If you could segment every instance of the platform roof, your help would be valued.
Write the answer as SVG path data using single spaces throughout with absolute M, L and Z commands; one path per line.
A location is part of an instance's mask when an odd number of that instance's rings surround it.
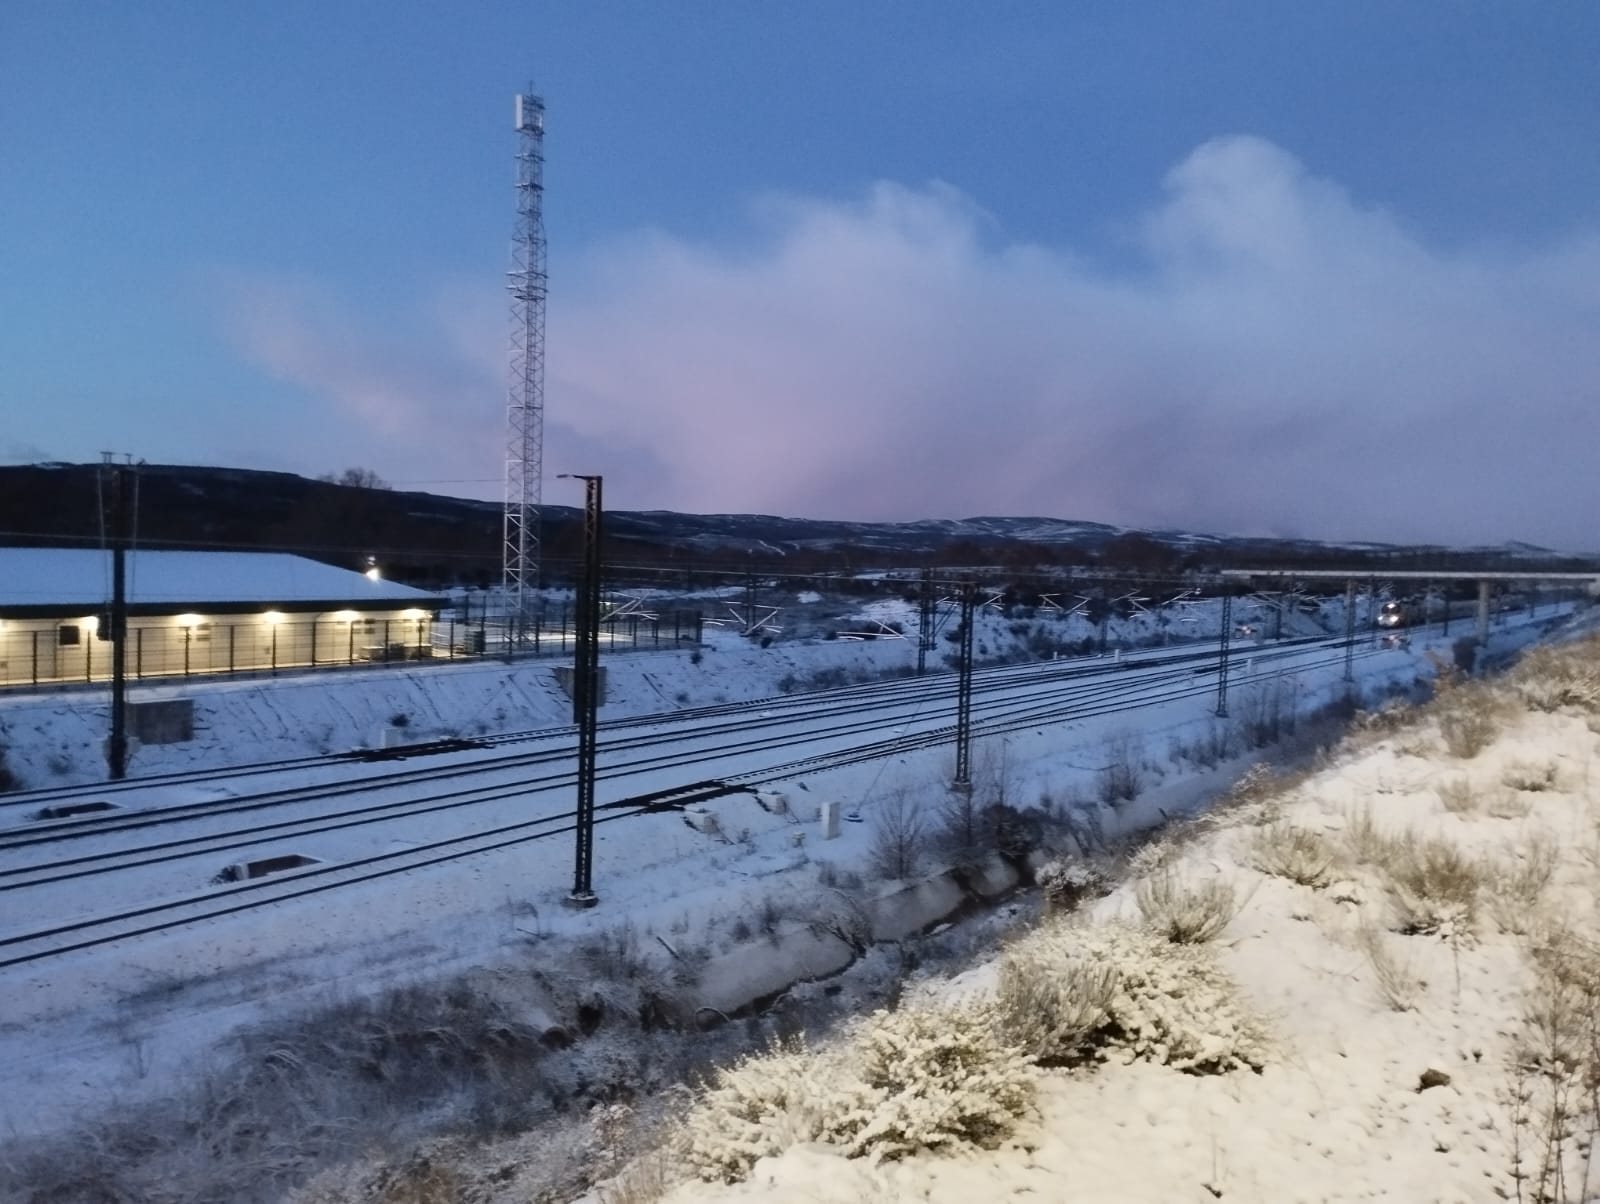
M 369 579 L 365 574 L 286 553 L 138 550 L 127 553 L 126 587 L 130 607 L 204 610 L 209 607 L 239 608 L 253 606 L 325 604 L 349 607 L 396 605 L 419 607 L 444 604 L 444 598 L 391 581 Z M 0 548 L 0 610 L 93 611 L 107 607 L 112 591 L 112 553 L 100 549 Z

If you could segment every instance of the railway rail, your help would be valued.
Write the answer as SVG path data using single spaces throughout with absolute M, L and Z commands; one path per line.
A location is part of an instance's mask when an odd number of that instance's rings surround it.
M 950 740 L 953 703 L 927 697 L 927 677 L 749 704 L 699 709 L 694 718 L 745 716 L 744 722 L 713 724 L 712 736 L 739 736 L 686 756 L 667 752 L 605 768 L 601 778 L 614 781 L 668 765 L 687 770 L 735 755 L 793 750 L 793 736 L 750 737 L 750 730 L 795 722 L 795 713 L 761 720 L 758 713 L 784 703 L 829 701 L 828 718 L 840 720 L 809 731 L 806 744 L 845 739 L 846 745 L 602 804 L 597 822 L 608 823 L 830 769 L 934 747 Z M 455 834 L 415 846 L 307 866 L 290 874 L 215 886 L 202 894 L 158 900 L 0 936 L 0 970 L 258 907 L 571 832 L 574 812 L 562 809 L 476 832 Z M 1031 665 L 1034 691 L 1016 699 L 992 699 L 993 690 L 1028 674 L 1017 667 L 984 671 L 991 703 L 979 702 L 974 731 L 979 736 L 1022 730 L 1067 718 L 1089 718 L 1216 692 L 1204 661 L 1216 662 L 1215 652 L 1186 651 L 1121 662 L 1133 674 L 1114 673 L 1105 662 L 1046 670 Z M 0 867 L 0 891 L 46 886 L 176 859 L 211 856 L 273 840 L 310 834 L 571 786 L 571 770 L 559 770 L 539 779 L 448 792 L 224 833 L 159 840 L 138 848 L 79 854 L 27 867 Z M 1343 640 L 1317 639 L 1249 651 L 1258 668 L 1233 675 L 1238 686 L 1277 676 L 1280 662 L 1302 658 L 1295 671 L 1331 666 L 1343 660 Z M 904 704 L 920 686 L 924 708 L 901 721 L 922 726 L 880 739 L 850 739 L 882 730 L 884 707 Z M 682 742 L 685 732 L 672 729 L 609 743 L 611 752 L 624 754 Z M 1336 654 L 1304 659 L 1310 643 Z M 571 756 L 566 749 L 542 754 L 544 764 Z M 373 789 L 395 785 L 394 775 L 382 775 Z M 48 842 L 63 835 L 34 832 Z M 255 804 L 273 805 L 262 795 Z

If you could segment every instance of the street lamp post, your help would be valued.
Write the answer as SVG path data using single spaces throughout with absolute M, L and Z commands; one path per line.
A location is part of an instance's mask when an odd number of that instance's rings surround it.
M 589 908 L 598 902 L 592 883 L 597 737 L 598 673 L 601 578 L 602 480 L 600 475 L 558 474 L 560 479 L 580 479 L 587 485 L 584 518 L 584 558 L 578 594 L 576 643 L 572 685 L 574 719 L 578 729 L 576 831 L 574 884 L 568 902 L 575 907 Z

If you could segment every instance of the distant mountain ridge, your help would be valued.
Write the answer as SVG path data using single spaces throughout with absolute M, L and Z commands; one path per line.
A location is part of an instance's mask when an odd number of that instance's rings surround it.
M 807 519 L 755 514 L 684 514 L 667 511 L 613 511 L 606 514 L 607 556 L 613 563 L 724 569 L 771 561 L 801 572 L 914 566 L 922 563 L 1108 565 L 1151 571 L 1261 563 L 1355 567 L 1372 563 L 1444 568 L 1458 558 L 1569 563 L 1575 559 L 1526 544 L 1468 549 L 1219 536 L 1174 530 L 1141 530 L 1097 522 L 1033 516 L 870 522 Z M 337 484 L 282 472 L 218 467 L 141 465 L 136 473 L 137 539 L 149 546 L 278 550 L 354 566 L 373 556 L 397 574 L 431 584 L 497 577 L 501 560 L 502 506 L 495 502 Z M 39 464 L 0 467 L 0 543 L 79 546 L 103 539 L 101 464 Z M 540 508 L 544 560 L 556 570 L 577 558 L 580 512 L 566 505 Z

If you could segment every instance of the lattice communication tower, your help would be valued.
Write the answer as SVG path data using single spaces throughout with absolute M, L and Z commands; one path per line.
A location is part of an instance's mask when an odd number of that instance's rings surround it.
M 508 282 L 510 301 L 509 382 L 507 398 L 507 437 L 503 539 L 503 583 L 515 639 L 522 639 L 539 582 L 540 560 L 539 512 L 542 492 L 544 347 L 547 288 L 546 245 L 542 219 L 544 102 L 530 91 L 515 97 L 515 126 L 518 137 L 516 194 L 517 212 Z

